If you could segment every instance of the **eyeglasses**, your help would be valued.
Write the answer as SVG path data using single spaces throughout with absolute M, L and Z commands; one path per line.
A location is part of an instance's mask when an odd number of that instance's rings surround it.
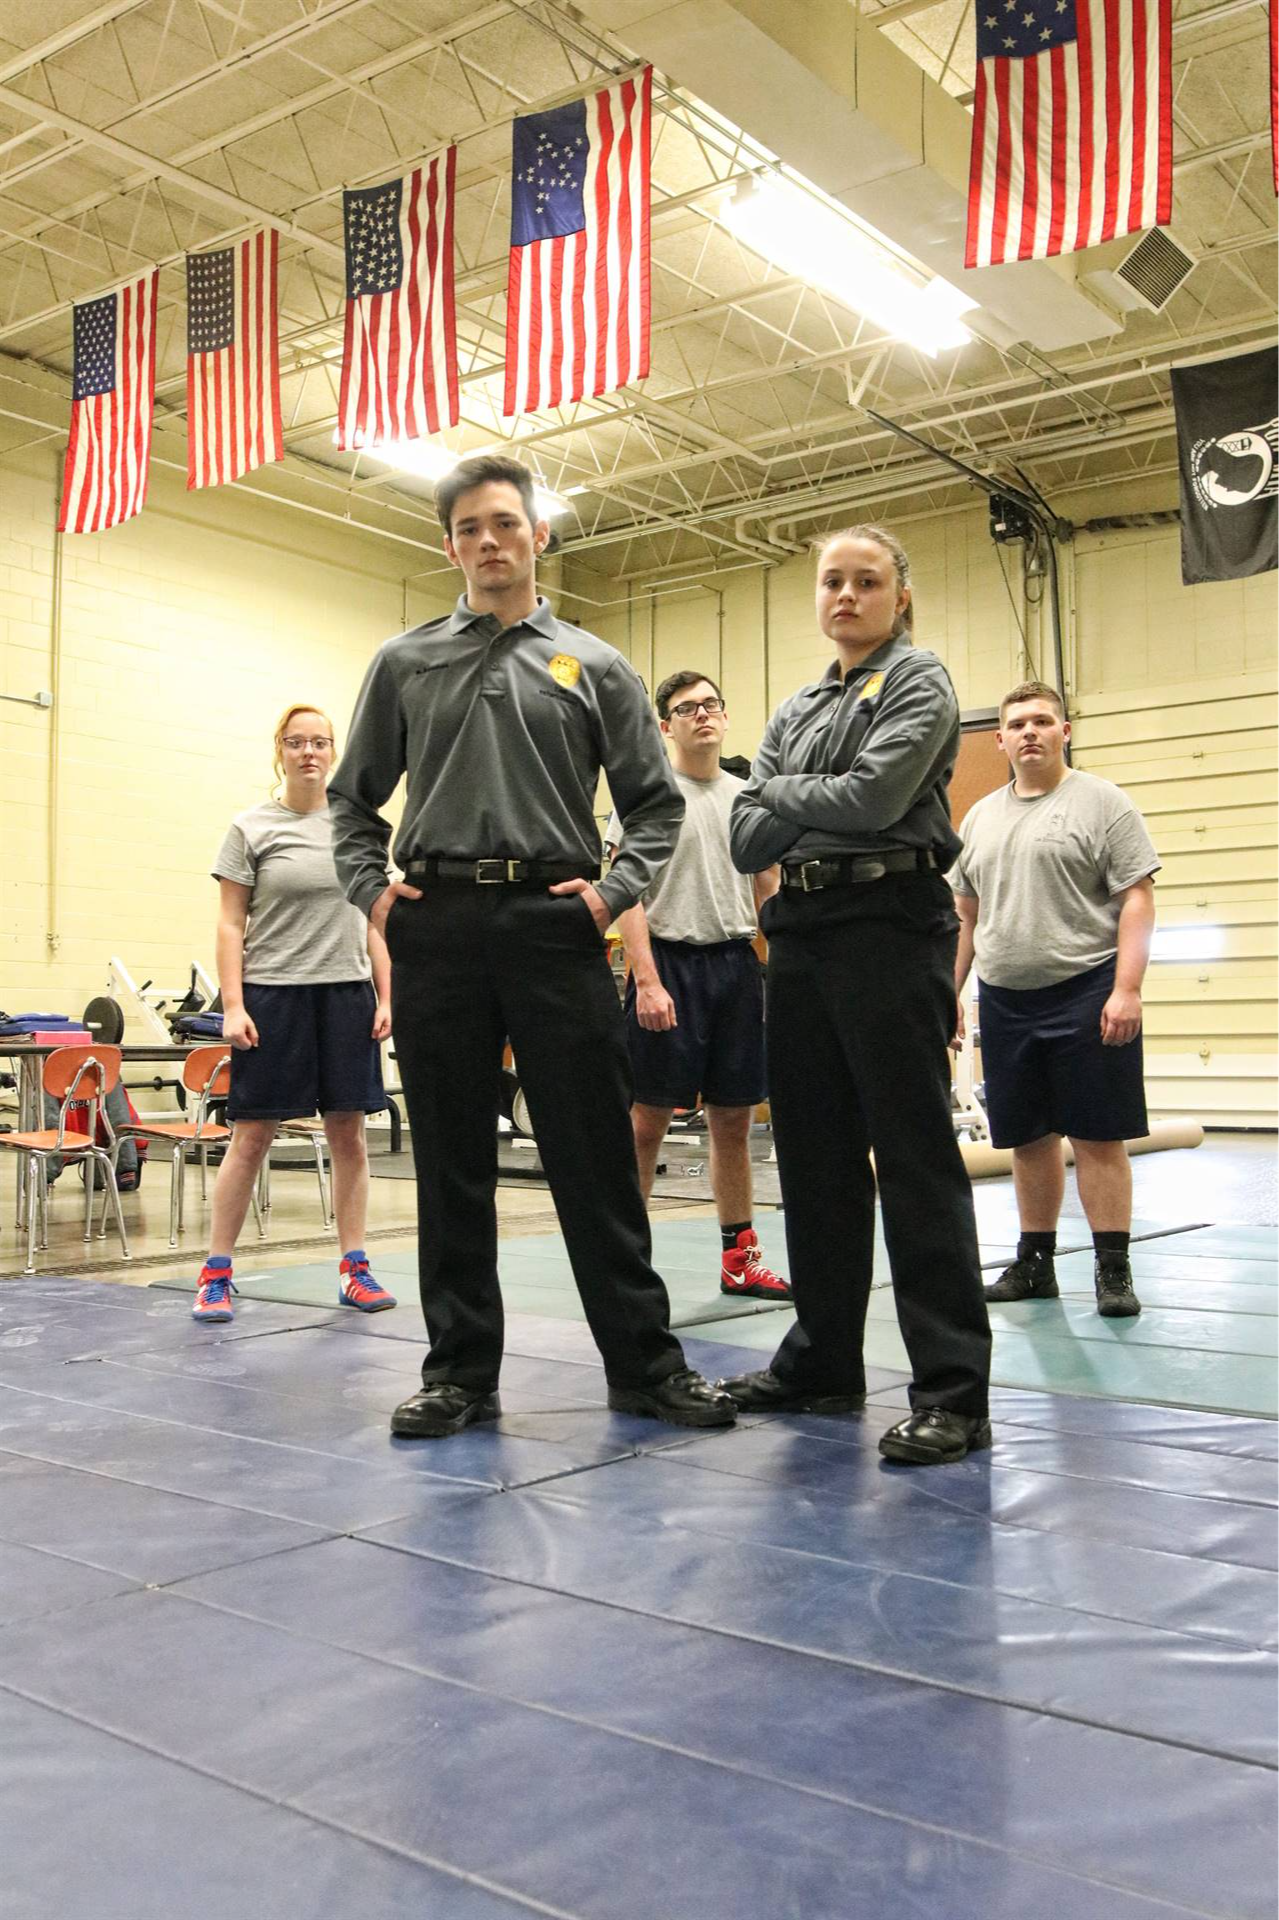
M 696 701 L 683 701 L 669 708 L 667 713 L 683 718 L 692 718 L 700 710 L 704 711 L 709 717 L 724 711 L 724 701 L 715 695 Z
M 295 735 L 290 735 L 283 738 L 282 745 L 293 752 L 299 752 L 309 747 L 317 751 L 321 751 L 331 748 L 334 743 L 331 736 L 319 736 L 311 737 Z

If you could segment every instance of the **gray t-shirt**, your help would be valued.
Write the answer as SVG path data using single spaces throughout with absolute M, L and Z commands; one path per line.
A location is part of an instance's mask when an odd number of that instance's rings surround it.
M 1160 862 L 1140 813 L 1117 785 L 1087 773 L 1072 771 L 1049 794 L 1018 798 L 1012 784 L 976 802 L 960 826 L 961 851 L 949 877 L 956 893 L 981 901 L 975 936 L 975 955 L 978 979 L 999 987 L 1026 990 L 1056 984 L 1101 964 L 1117 952 L 1118 893 L 1159 870 Z
M 259 985 L 308 985 L 370 979 L 366 923 L 361 913 L 345 900 L 334 866 L 329 808 L 299 813 L 272 799 L 237 815 L 213 864 L 213 874 L 252 888 L 245 940 L 243 979 Z
M 752 937 L 757 920 L 751 880 L 734 869 L 729 852 L 729 821 L 734 798 L 746 783 L 723 771 L 710 780 L 696 779 L 672 770 L 686 806 L 674 854 L 642 901 L 651 934 L 660 939 L 703 945 Z M 608 845 L 615 848 L 623 840 L 623 823 L 615 811 L 604 836 Z

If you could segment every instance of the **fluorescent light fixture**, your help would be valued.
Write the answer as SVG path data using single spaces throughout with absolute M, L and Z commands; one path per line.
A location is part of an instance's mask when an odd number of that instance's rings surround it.
M 1219 925 L 1207 924 L 1159 927 L 1154 934 L 1151 946 L 1151 959 L 1158 961 L 1184 962 L 1219 958 L 1225 951 L 1225 930 Z
M 461 456 L 437 441 L 418 439 L 371 444 L 361 449 L 364 454 L 381 464 L 434 482 L 440 479 L 457 465 Z
M 371 444 L 361 450 L 365 455 L 383 465 L 436 482 L 453 470 L 464 458 L 475 457 L 482 452 L 502 452 L 500 447 L 474 450 L 470 453 L 451 452 L 442 442 L 427 439 Z M 551 520 L 570 511 L 568 500 L 535 480 L 535 508 L 539 518 Z
M 945 280 L 935 277 L 923 283 L 901 262 L 836 207 L 776 175 L 766 175 L 741 184 L 722 206 L 723 221 L 743 244 L 785 270 L 830 293 L 843 304 L 934 358 L 942 350 L 963 345 L 972 338 L 960 318 L 979 304 Z

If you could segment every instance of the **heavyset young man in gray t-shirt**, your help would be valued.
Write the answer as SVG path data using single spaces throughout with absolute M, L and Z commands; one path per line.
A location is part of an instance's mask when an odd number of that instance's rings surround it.
M 1147 1132 L 1141 1045 L 1141 990 L 1154 922 L 1153 877 L 1160 863 L 1140 813 L 1114 784 L 1067 767 L 1064 750 L 1071 733 L 1059 695 L 1034 681 L 1004 696 L 998 740 L 1014 771 L 1009 785 L 977 802 L 961 825 L 962 850 L 951 874 L 961 925 L 955 983 L 961 992 L 975 957 L 980 985 L 980 1028 L 988 1114 L 995 1145 L 1012 1147 L 1021 1232 L 1016 1258 L 985 1294 L 992 1303 L 1057 1297 L 1053 1257 L 1064 1188 L 1063 1135 L 1072 1140 L 1081 1202 L 1094 1235 L 1097 1308 L 1106 1317 L 1130 1317 L 1141 1311 L 1128 1265 L 1133 1185 L 1124 1140 Z

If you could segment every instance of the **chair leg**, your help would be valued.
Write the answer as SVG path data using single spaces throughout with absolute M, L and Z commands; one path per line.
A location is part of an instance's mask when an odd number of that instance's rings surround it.
M 109 1155 L 102 1151 L 101 1156 L 106 1177 L 108 1191 L 121 1243 L 122 1257 L 127 1260 L 131 1257 L 118 1186 L 115 1167 Z
M 40 1229 L 39 1246 L 40 1250 L 48 1250 L 49 1241 L 50 1209 L 51 1201 L 47 1167 L 47 1162 L 42 1158 L 39 1163 L 38 1191 L 38 1214 Z
M 36 1222 L 38 1204 L 38 1157 L 33 1154 L 29 1157 L 25 1199 L 27 1218 L 27 1262 L 24 1272 L 31 1275 L 35 1272 Z
M 96 1189 L 94 1177 L 96 1161 L 94 1157 L 88 1155 L 80 1162 L 85 1189 L 85 1213 L 83 1239 L 87 1244 L 93 1238 L 93 1202 Z
M 185 1148 L 180 1153 L 178 1163 L 178 1176 L 177 1225 L 179 1237 L 184 1231 L 185 1185 L 187 1158 Z
M 169 1238 L 170 1247 L 176 1248 L 178 1228 L 178 1202 L 182 1148 L 180 1144 L 173 1149 L 171 1157 Z
M 208 1151 L 207 1144 L 202 1144 L 200 1148 L 200 1191 L 202 1204 L 207 1203 L 207 1174 L 208 1162 L 207 1155 Z

